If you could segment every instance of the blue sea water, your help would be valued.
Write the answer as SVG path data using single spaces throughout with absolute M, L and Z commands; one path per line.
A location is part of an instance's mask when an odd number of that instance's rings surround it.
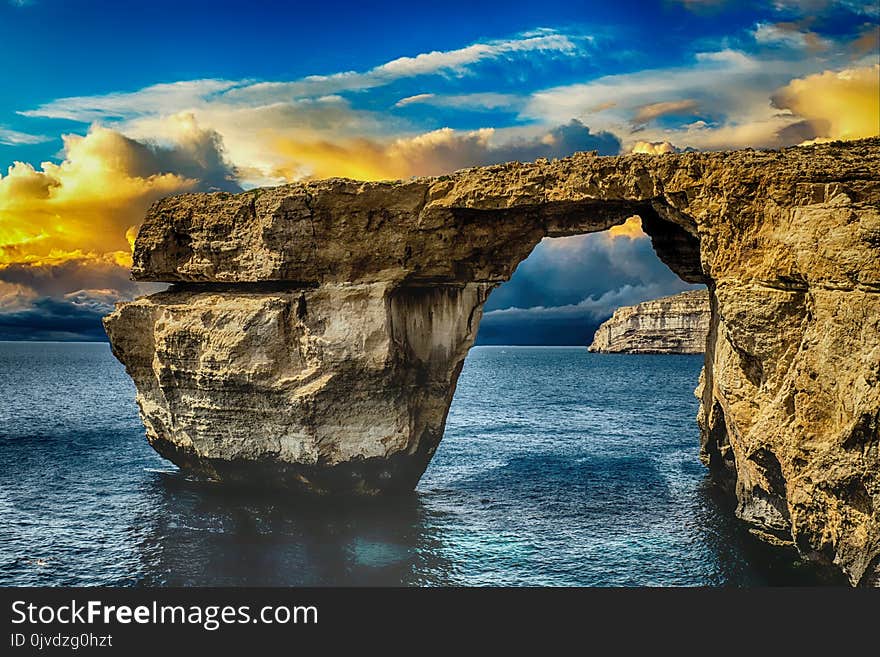
M 379 503 L 323 503 L 273 492 L 247 492 L 193 479 L 156 455 L 145 441 L 130 380 L 104 343 L 0 343 L 0 585 L 754 585 L 801 582 L 803 575 L 759 551 L 717 498 L 698 457 L 697 402 L 692 393 L 702 364 L 700 356 L 634 356 L 589 354 L 584 348 L 476 347 L 468 356 L 453 403 L 443 442 L 414 495 Z

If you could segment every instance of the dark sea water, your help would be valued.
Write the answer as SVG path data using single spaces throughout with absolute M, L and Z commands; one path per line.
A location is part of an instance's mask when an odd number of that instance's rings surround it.
M 286 497 L 276 492 L 247 492 L 187 477 L 150 450 L 136 411 L 133 386 L 106 344 L 0 343 L 0 585 L 752 585 L 811 582 L 810 575 L 787 561 L 773 560 L 759 550 L 718 501 L 699 461 L 694 391 L 702 357 L 594 355 L 581 348 L 478 347 L 471 351 L 461 376 L 444 440 L 415 495 L 383 503 L 331 504 Z

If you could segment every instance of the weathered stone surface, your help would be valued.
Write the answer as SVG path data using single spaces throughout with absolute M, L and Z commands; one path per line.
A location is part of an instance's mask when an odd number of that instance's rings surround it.
M 124 305 L 107 320 L 115 352 L 138 385 L 138 400 L 150 443 L 163 455 L 177 463 L 226 480 L 265 478 L 313 492 L 353 492 L 366 494 L 413 489 L 439 443 L 458 374 L 474 337 L 488 288 L 485 284 L 393 289 L 384 283 L 347 285 L 329 284 L 316 289 L 240 290 L 235 288 L 202 290 L 173 289 Z
M 662 353 L 689 354 L 704 353 L 710 324 L 710 310 L 708 290 L 694 290 L 617 309 L 611 318 L 600 325 L 589 348 L 590 352 L 611 353 L 655 354 Z
M 880 139 L 769 152 L 698 153 L 604 158 L 581 154 L 559 161 L 484 167 L 437 178 L 385 184 L 330 180 L 243 193 L 178 196 L 153 206 L 135 244 L 135 278 L 180 283 L 168 292 L 120 306 L 104 321 L 115 352 L 133 377 L 149 440 L 173 461 L 223 477 L 272 478 L 309 490 L 376 492 L 412 488 L 439 442 L 461 364 L 474 338 L 483 301 L 493 285 L 506 279 L 541 238 L 602 230 L 638 213 L 660 257 L 687 281 L 707 283 L 712 316 L 699 390 L 702 454 L 716 478 L 736 496 L 739 516 L 767 541 L 795 546 L 808 558 L 840 568 L 853 583 L 878 583 L 880 572 Z

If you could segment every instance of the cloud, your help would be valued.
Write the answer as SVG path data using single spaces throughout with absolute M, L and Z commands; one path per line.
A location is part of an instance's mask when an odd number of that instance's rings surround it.
M 857 15 L 880 17 L 880 7 L 872 0 L 772 0 L 771 5 L 776 11 L 792 13 L 796 15 L 823 16 L 836 12 L 846 12 Z
M 81 289 L 113 289 L 117 298 L 131 298 L 153 288 L 130 280 L 129 264 L 118 262 L 116 253 L 100 254 L 67 254 L 58 259 L 46 258 L 38 262 L 8 264 L 0 268 L 0 283 L 16 286 L 26 289 L 31 296 L 48 296 L 59 297 Z
M 658 142 L 637 141 L 631 147 L 630 152 L 636 154 L 650 154 L 654 155 L 680 152 L 680 150 L 668 141 Z
M 82 290 L 59 299 L 45 297 L 37 299 L 28 308 L 0 313 L 0 338 L 15 340 L 107 340 L 101 324 L 101 318 L 112 310 L 112 301 L 106 290 Z
M 344 98 L 327 98 L 319 100 L 252 108 L 214 108 L 199 112 L 198 120 L 222 135 L 225 151 L 236 166 L 240 181 L 247 186 L 267 185 L 302 179 L 339 176 L 370 180 L 441 174 L 467 167 L 513 160 L 527 161 L 540 157 L 562 157 L 581 150 L 596 150 L 603 154 L 618 154 L 621 142 L 607 131 L 593 131 L 577 119 L 555 126 L 538 125 L 524 129 L 495 129 L 457 130 L 447 127 L 425 132 L 394 131 L 394 118 L 382 121 L 373 113 L 352 109 Z M 127 132 L 140 139 L 166 138 L 169 133 L 166 118 L 141 119 L 127 126 Z
M 199 191 L 239 191 L 237 170 L 228 160 L 222 137 L 217 131 L 200 127 L 193 113 L 184 112 L 168 116 L 164 122 L 164 129 L 161 142 L 153 143 L 148 139 L 137 146 L 141 165 L 133 172 L 138 175 L 153 175 L 164 172 L 172 172 L 187 179 L 198 181 L 196 186 Z
M 410 57 L 400 57 L 363 72 L 348 71 L 326 75 L 313 75 L 291 82 L 264 82 L 233 89 L 225 94 L 228 99 L 236 101 L 267 103 L 288 101 L 292 98 L 314 97 L 356 90 L 360 91 L 388 85 L 398 80 L 431 75 L 466 76 L 476 64 L 501 60 L 511 63 L 536 55 L 542 58 L 574 57 L 582 53 L 590 41 L 588 37 L 563 33 L 550 29 L 540 29 L 519 34 L 513 38 L 478 42 L 459 49 L 426 52 Z
M 289 180 L 310 177 L 342 176 L 368 180 L 405 178 L 413 176 L 438 175 L 464 168 L 510 161 L 530 161 L 540 157 L 553 158 L 563 157 L 578 151 L 595 150 L 604 155 L 618 154 L 621 143 L 615 136 L 605 132 L 595 133 L 579 121 L 573 120 L 568 123 L 524 137 L 512 137 L 490 128 L 468 131 L 460 131 L 444 128 L 411 137 L 403 137 L 384 142 L 364 138 L 334 141 L 279 138 L 273 144 L 272 151 L 283 156 L 284 164 L 268 173 L 272 176 Z
M 129 93 L 111 93 L 93 96 L 77 96 L 58 99 L 42 105 L 34 109 L 19 112 L 22 116 L 72 120 L 85 123 L 104 122 L 120 119 L 130 119 L 141 116 L 160 114 L 173 114 L 185 109 L 198 106 L 241 83 L 217 79 L 196 80 L 152 85 L 138 91 Z
M 0 127 L 0 144 L 9 145 L 25 145 L 43 143 L 50 140 L 50 138 L 42 135 L 35 135 Z
M 14 163 L 0 181 L 0 336 L 21 340 L 38 335 L 46 339 L 95 339 L 103 336 L 99 320 L 112 300 L 128 298 L 157 288 L 129 281 L 130 242 L 149 205 L 157 199 L 178 192 L 219 188 L 237 190 L 233 170 L 225 161 L 219 135 L 199 128 L 190 116 L 171 117 L 177 129 L 166 144 L 138 142 L 109 129 L 95 126 L 84 136 L 65 135 L 63 158 L 60 163 L 44 162 L 39 169 L 21 162 Z
M 25 309 L 30 306 L 37 296 L 31 288 L 20 284 L 10 283 L 0 280 L 0 313 Z
M 411 171 L 442 171 L 442 166 L 403 167 L 394 152 L 404 150 L 407 140 L 416 140 L 433 130 L 410 122 L 411 112 L 388 113 L 388 101 L 382 103 L 366 92 L 396 84 L 387 93 L 395 93 L 405 80 L 418 80 L 418 84 L 457 88 L 461 80 L 478 80 L 481 66 L 491 66 L 493 84 L 499 84 L 506 74 L 519 80 L 525 72 L 558 60 L 575 60 L 590 48 L 591 38 L 581 34 L 543 28 L 517 34 L 510 38 L 479 41 L 463 47 L 396 58 L 362 71 L 347 71 L 283 81 L 205 79 L 153 85 L 133 92 L 61 98 L 21 113 L 26 116 L 102 123 L 138 141 L 168 139 L 170 115 L 191 114 L 198 125 L 222 135 L 227 158 L 236 165 L 240 182 L 246 186 L 268 185 L 315 175 L 359 175 L 373 178 L 406 175 Z M 518 95 L 492 92 L 478 93 L 439 93 L 431 89 L 390 102 L 397 110 L 424 103 L 456 109 L 467 107 L 481 112 L 518 104 Z M 461 156 L 455 166 L 487 162 L 485 157 L 470 161 Z M 462 147 L 470 146 L 476 137 L 457 135 Z M 496 131 L 491 141 L 493 146 L 504 140 L 504 132 Z M 366 167 L 374 153 L 379 153 L 379 164 Z M 390 145 L 402 139 L 400 147 Z
M 416 175 L 434 175 L 468 167 L 511 161 L 530 161 L 542 157 L 550 159 L 564 157 L 575 152 L 596 150 L 603 155 L 617 154 L 620 150 L 620 141 L 612 134 L 605 132 L 594 133 L 580 121 L 574 119 L 567 123 L 529 137 L 501 141 L 495 139 L 497 131 L 489 129 L 460 133 L 447 128 L 410 139 L 396 141 L 389 150 L 392 156 L 402 162 Z
M 696 100 L 690 99 L 681 99 L 683 100 L 667 101 L 649 104 L 638 107 L 633 118 L 633 125 L 642 125 L 658 118 L 669 115 L 692 115 L 700 105 Z
M 590 116 L 593 129 L 609 131 L 622 136 L 624 143 L 639 141 L 665 141 L 705 149 L 775 145 L 777 132 L 796 120 L 782 114 L 770 105 L 769 96 L 774 90 L 791 79 L 793 70 L 808 70 L 812 64 L 760 60 L 744 53 L 728 49 L 720 51 L 698 53 L 690 65 L 604 76 L 589 82 L 552 88 L 533 94 L 523 111 L 525 118 L 552 120 L 587 114 L 597 106 L 607 109 Z M 639 112 L 647 108 L 673 107 L 683 99 L 699 105 L 702 113 L 708 120 L 704 123 L 675 126 L 650 126 L 633 133 L 632 126 Z
M 607 76 L 585 83 L 556 87 L 535 93 L 523 109 L 522 116 L 534 120 L 562 120 L 566 117 L 590 114 L 597 106 L 604 110 L 590 115 L 592 129 L 618 134 L 628 150 L 638 142 L 665 142 L 702 150 L 719 150 L 743 148 L 776 148 L 794 145 L 808 139 L 826 135 L 820 123 L 834 106 L 838 115 L 834 123 L 868 123 L 876 113 L 876 92 L 870 97 L 877 74 L 871 80 L 864 67 L 853 67 L 840 72 L 826 71 L 821 74 L 828 97 L 816 100 L 815 109 L 795 99 L 795 89 L 818 84 L 815 59 L 804 57 L 789 59 L 760 58 L 735 49 L 698 53 L 691 65 Z M 699 104 L 701 120 L 660 125 L 638 123 L 667 109 Z M 834 135 L 857 134 L 855 130 L 835 130 Z M 796 82 L 810 77 L 811 83 Z
M 404 107 L 408 105 L 420 104 L 458 109 L 481 110 L 486 111 L 498 109 L 507 109 L 512 110 L 521 106 L 524 101 L 522 96 L 512 94 L 488 92 L 480 93 L 456 94 L 443 95 L 431 93 L 424 93 L 404 98 L 395 103 L 395 107 Z
M 815 130 L 814 137 L 837 139 L 853 139 L 877 135 L 880 131 L 880 63 L 878 65 L 834 71 L 826 71 L 793 80 L 773 95 L 773 102 L 776 107 L 786 109 L 808 121 Z
M 214 132 L 200 130 L 188 119 L 181 119 L 177 143 L 172 146 L 139 143 L 107 128 L 94 127 L 84 136 L 68 135 L 64 137 L 64 156 L 60 165 L 45 161 L 39 169 L 19 161 L 9 167 L 6 175 L 0 177 L 0 265 L 62 260 L 84 254 L 110 255 L 123 264 L 127 261 L 129 249 L 128 230 L 140 223 L 148 206 L 158 198 L 179 192 L 216 187 L 236 189 L 236 185 L 228 179 L 231 173 L 223 158 L 219 138 Z
M 624 238 L 632 240 L 639 239 L 644 239 L 648 237 L 642 228 L 641 218 L 637 216 L 633 216 L 626 219 L 625 223 L 610 227 L 608 231 L 608 236 L 613 239 L 616 238 Z
M 866 23 L 859 35 L 851 44 L 854 57 L 860 56 L 875 52 L 880 48 L 880 25 Z
M 635 220 L 614 235 L 609 231 L 563 238 L 544 239 L 534 250 L 528 259 L 520 263 L 512 279 L 495 290 L 486 305 L 487 312 L 512 308 L 526 309 L 539 307 L 574 306 L 591 297 L 598 297 L 609 291 L 629 286 L 636 287 L 656 284 L 667 290 L 679 291 L 684 283 L 664 264 L 657 258 L 650 241 L 641 234 L 639 221 Z
M 345 149 L 348 142 L 362 140 L 381 141 L 390 139 L 402 129 L 394 120 L 371 111 L 353 109 L 349 101 L 337 95 L 265 105 L 232 105 L 218 101 L 187 112 L 205 130 L 210 130 L 222 136 L 225 158 L 234 164 L 238 180 L 244 187 L 278 184 L 303 177 L 289 157 L 290 144 L 333 144 Z M 116 129 L 139 141 L 174 142 L 177 127 L 171 115 L 142 116 L 116 125 Z
M 484 43 L 476 43 L 464 48 L 448 51 L 435 51 L 420 54 L 414 57 L 401 57 L 374 68 L 367 75 L 396 78 L 435 73 L 439 71 L 450 71 L 461 74 L 467 66 L 488 59 L 510 58 L 522 53 L 538 52 L 571 55 L 578 52 L 579 46 L 575 38 L 550 29 L 540 29 L 524 33 L 513 39 L 491 41 Z
M 609 317 L 616 308 L 625 305 L 633 305 L 646 300 L 655 299 L 667 294 L 667 286 L 660 282 L 637 285 L 626 284 L 618 288 L 607 291 L 597 296 L 592 295 L 576 303 L 556 306 L 535 306 L 527 308 L 513 307 L 490 311 L 484 314 L 484 318 L 505 318 L 509 320 L 528 318 L 572 318 L 587 319 L 600 322 Z M 688 285 L 682 282 L 679 288 L 688 289 Z
M 395 107 L 403 107 L 407 105 L 428 101 L 429 100 L 435 98 L 435 94 L 431 93 L 422 93 L 420 94 L 412 95 L 401 99 L 395 103 Z
M 340 93 L 366 90 L 388 85 L 402 79 L 434 75 L 460 77 L 469 74 L 474 66 L 487 62 L 500 61 L 514 63 L 522 59 L 536 56 L 545 59 L 574 57 L 582 54 L 590 42 L 589 37 L 546 29 L 538 29 L 509 38 L 475 43 L 459 49 L 421 53 L 411 57 L 399 57 L 365 71 L 349 71 L 323 75 L 312 75 L 290 81 L 267 81 L 207 79 L 153 85 L 134 92 L 61 98 L 20 113 L 31 117 L 59 118 L 90 123 L 95 121 L 130 120 L 145 116 L 158 116 L 185 111 L 197 112 L 211 106 L 242 107 L 266 106 L 306 99 L 317 100 Z
M 757 43 L 774 47 L 783 47 L 815 53 L 827 50 L 831 47 L 831 42 L 813 31 L 806 29 L 803 21 L 793 22 L 787 21 L 774 23 L 760 23 L 755 27 L 754 36 Z
M 57 262 L 49 262 L 8 265 L 0 268 L 0 339 L 97 340 L 105 339 L 100 319 L 111 311 L 115 302 L 158 291 L 168 286 L 160 283 L 137 283 L 129 280 L 129 267 L 118 263 L 109 255 L 103 257 L 82 255 Z

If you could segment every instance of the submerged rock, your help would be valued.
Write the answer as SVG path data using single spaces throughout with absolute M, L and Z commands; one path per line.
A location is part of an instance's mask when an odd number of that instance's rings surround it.
M 657 354 L 661 353 L 696 354 L 705 352 L 710 323 L 710 311 L 708 290 L 693 290 L 616 309 L 612 317 L 599 326 L 589 348 L 591 352 L 610 353 Z
M 463 360 L 476 335 L 482 306 L 492 288 L 506 279 L 542 238 L 601 231 L 638 214 L 660 258 L 686 281 L 707 284 L 711 317 L 699 389 L 702 456 L 714 476 L 737 500 L 737 514 L 767 542 L 796 547 L 806 558 L 840 568 L 853 583 L 877 583 L 880 569 L 880 139 L 783 150 L 600 157 L 582 153 L 559 161 L 500 165 L 396 183 L 365 183 L 335 179 L 232 194 L 193 194 L 164 199 L 151 208 L 134 245 L 134 278 L 175 283 L 169 291 L 121 305 L 104 321 L 113 349 L 136 383 L 137 399 L 151 445 L 174 462 L 221 478 L 282 483 L 313 492 L 374 494 L 412 489 L 438 446 Z

